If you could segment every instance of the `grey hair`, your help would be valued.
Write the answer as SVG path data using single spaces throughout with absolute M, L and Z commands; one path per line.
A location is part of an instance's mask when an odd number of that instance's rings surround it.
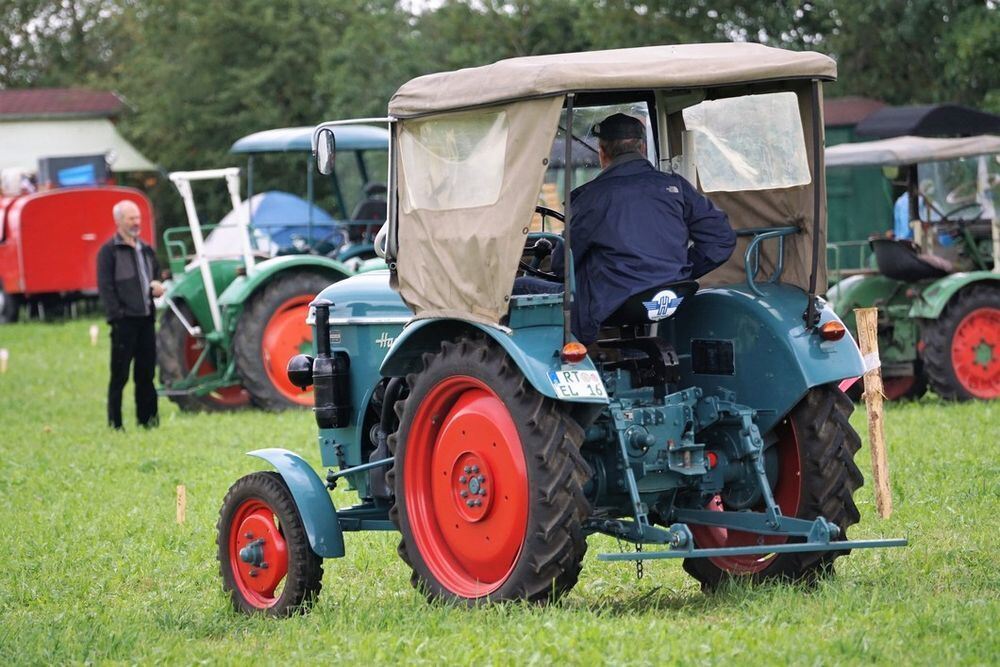
M 131 208 L 138 210 L 138 206 L 131 200 L 122 200 L 115 204 L 112 210 L 113 217 L 116 222 L 120 222 L 124 218 L 126 209 Z

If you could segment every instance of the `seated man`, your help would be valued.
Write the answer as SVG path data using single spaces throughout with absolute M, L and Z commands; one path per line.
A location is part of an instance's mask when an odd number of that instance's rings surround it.
M 630 297 L 640 292 L 672 282 L 698 278 L 724 263 L 735 249 L 736 237 L 725 215 L 680 175 L 658 172 L 646 158 L 645 127 L 638 119 L 620 113 L 610 116 L 594 126 L 592 131 L 599 139 L 599 157 L 602 171 L 596 178 L 572 192 L 571 241 L 576 279 L 576 290 L 572 313 L 572 329 L 575 336 L 586 345 L 596 340 L 601 324 Z M 518 278 L 515 284 L 515 293 L 554 292 L 561 290 L 559 285 L 529 278 Z M 553 273 L 562 274 L 562 253 L 557 249 L 552 262 Z

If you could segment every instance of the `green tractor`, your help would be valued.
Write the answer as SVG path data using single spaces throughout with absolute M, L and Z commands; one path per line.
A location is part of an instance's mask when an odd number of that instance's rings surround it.
M 839 271 L 844 276 L 827 294 L 836 312 L 852 329 L 855 325 L 853 310 L 862 306 L 879 308 L 878 336 L 885 394 L 888 399 L 919 398 L 930 387 L 945 400 L 1000 399 L 1000 226 L 997 209 L 1000 186 L 1000 137 L 987 135 L 952 139 L 906 136 L 877 141 L 836 146 L 826 151 L 827 166 L 834 168 L 865 166 L 899 167 L 906 180 L 906 211 L 915 238 L 875 237 L 864 243 L 871 250 L 870 261 Z M 845 244 L 831 244 L 834 254 Z
M 311 331 L 305 322 L 309 302 L 325 286 L 357 272 L 385 266 L 374 255 L 371 229 L 385 221 L 385 199 L 366 195 L 371 175 L 383 173 L 389 134 L 382 128 L 358 124 L 343 136 L 344 159 L 335 172 L 316 180 L 310 146 L 312 128 L 282 128 L 250 134 L 234 143 L 230 153 L 246 157 L 247 201 L 239 197 L 240 172 L 237 168 L 171 174 L 184 200 L 189 226 L 167 230 L 164 239 L 172 276 L 158 335 L 158 356 L 162 385 L 161 392 L 185 410 L 229 410 L 252 404 L 270 410 L 312 405 L 311 391 L 291 385 L 284 372 L 289 358 L 310 347 Z M 264 154 L 302 155 L 306 185 L 305 199 L 281 192 L 254 193 L 255 184 L 267 179 L 269 163 Z M 217 225 L 201 225 L 194 202 L 191 182 L 224 178 L 234 211 Z M 337 216 L 333 218 L 315 204 L 317 191 L 331 201 Z M 281 208 L 267 206 L 276 199 Z
M 903 546 L 903 539 L 849 540 L 846 532 L 861 518 L 853 497 L 864 478 L 853 460 L 861 440 L 847 419 L 854 408 L 837 384 L 864 371 L 863 359 L 841 321 L 816 295 L 825 280 L 821 85 L 835 78 L 836 64 L 826 56 L 742 43 L 654 47 L 522 58 L 414 79 L 401 87 L 390 102 L 389 217 L 375 244 L 389 267 L 331 284 L 312 301 L 313 350 L 290 360 L 287 377 L 299 387 L 312 386 L 324 478 L 291 450 L 261 449 L 250 453 L 276 467 L 235 481 L 221 504 L 217 542 L 222 581 L 238 611 L 283 617 L 311 606 L 322 588 L 323 560 L 345 556 L 345 531 L 397 531 L 413 585 L 429 598 L 472 605 L 488 601 L 552 601 L 573 588 L 580 575 L 589 535 L 604 534 L 635 546 L 636 552 L 599 553 L 600 561 L 683 560 L 685 570 L 707 589 L 728 579 L 808 581 L 832 573 L 834 560 L 858 548 Z M 572 255 L 573 202 L 561 212 L 536 206 L 555 140 L 568 152 L 590 122 L 624 108 L 646 116 L 652 164 L 688 173 L 729 215 L 741 243 L 729 262 L 698 282 L 683 281 L 636 293 L 606 323 L 599 341 L 588 349 L 573 338 L 569 322 L 574 289 L 571 257 L 558 294 L 517 295 L 511 288 L 518 273 L 546 273 L 554 246 Z M 313 138 L 321 173 L 333 169 L 344 121 L 319 125 Z M 337 509 L 329 492 L 343 483 L 358 494 L 357 505 Z M 537 214 L 563 222 L 563 236 L 530 229 Z M 562 169 L 563 193 L 573 190 L 576 169 Z

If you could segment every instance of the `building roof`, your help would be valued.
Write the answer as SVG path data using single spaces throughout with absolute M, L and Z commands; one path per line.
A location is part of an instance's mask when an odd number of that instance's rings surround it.
M 113 92 L 78 88 L 38 88 L 25 89 L 0 90 L 0 120 L 61 117 L 73 116 L 80 117 L 111 117 L 119 115 L 125 108 L 124 102 Z
M 836 98 L 824 98 L 824 122 L 827 127 L 840 126 L 851 126 L 855 125 L 873 113 L 886 106 L 883 102 L 870 98 L 858 96 L 847 96 Z
M 511 58 L 483 66 L 421 76 L 406 83 L 396 91 L 389 103 L 389 113 L 400 118 L 534 98 L 558 96 L 571 92 L 709 87 L 787 79 L 809 79 L 832 80 L 836 78 L 836 62 L 821 53 L 789 51 L 753 43 L 713 43 L 656 46 Z
M 954 104 L 940 104 L 893 107 L 887 107 L 875 112 L 856 126 L 855 133 L 860 136 L 886 138 L 905 135 L 929 137 L 954 136 L 967 136 L 1000 133 L 1000 115 L 993 114 Z

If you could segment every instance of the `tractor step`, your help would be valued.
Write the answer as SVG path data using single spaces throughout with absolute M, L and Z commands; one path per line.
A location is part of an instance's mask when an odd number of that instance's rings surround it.
M 646 551 L 631 553 L 608 553 L 598 554 L 597 559 L 604 561 L 630 561 L 681 558 L 722 557 L 762 554 L 851 550 L 855 549 L 900 547 L 907 546 L 908 540 L 904 538 L 893 538 L 891 539 L 793 543 L 722 548 L 674 548 L 664 551 Z

